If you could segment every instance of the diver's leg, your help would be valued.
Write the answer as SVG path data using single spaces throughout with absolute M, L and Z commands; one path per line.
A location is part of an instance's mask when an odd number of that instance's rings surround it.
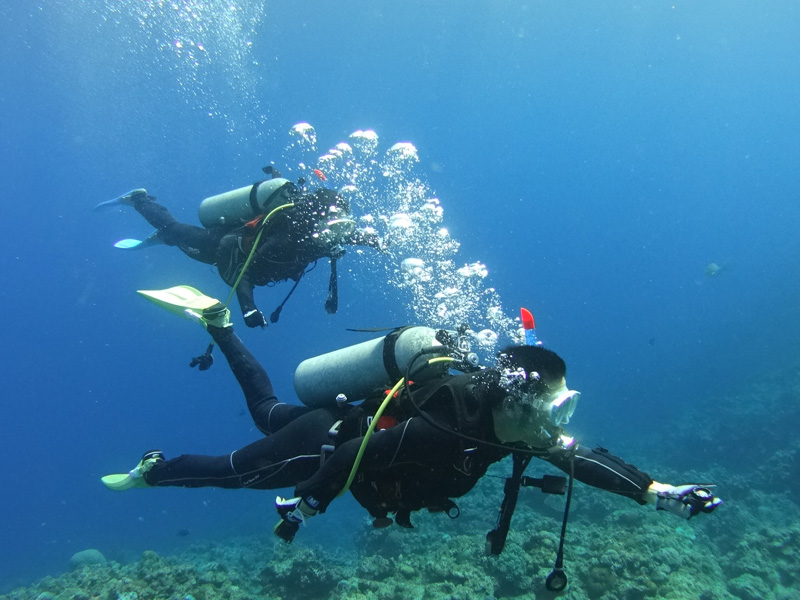
M 208 330 L 226 358 L 244 394 L 250 414 L 256 426 L 266 435 L 271 435 L 299 417 L 313 410 L 308 407 L 283 403 L 278 401 L 269 377 L 265 370 L 234 332 L 232 327 L 221 328 L 208 326 Z
M 217 229 L 209 229 L 181 223 L 174 218 L 165 207 L 159 204 L 154 197 L 143 194 L 133 196 L 133 206 L 151 225 L 157 229 L 159 238 L 167 245 L 176 246 L 189 257 L 208 264 L 215 264 L 217 251 L 222 232 Z
M 317 409 L 296 420 L 272 436 L 257 441 L 228 455 L 214 457 L 195 455 L 184 455 L 172 460 L 162 460 L 153 465 L 143 476 L 148 486 L 204 487 L 270 489 L 290 487 L 309 477 L 320 467 L 322 446 L 331 442 L 328 432 L 335 421 L 335 413 L 325 409 Z

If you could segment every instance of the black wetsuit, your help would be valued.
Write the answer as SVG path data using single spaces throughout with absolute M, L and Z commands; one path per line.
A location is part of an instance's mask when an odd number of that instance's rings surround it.
M 157 463 L 143 477 L 150 486 L 167 486 L 271 489 L 295 486 L 295 493 L 323 512 L 344 486 L 361 444 L 368 411 L 357 407 L 313 409 L 279 402 L 266 372 L 230 329 L 209 328 L 243 390 L 253 421 L 266 437 L 229 454 L 218 457 L 187 455 Z M 462 496 L 475 486 L 490 465 L 511 453 L 512 449 L 475 443 L 441 430 L 419 416 L 402 418 L 402 402 L 395 413 L 398 422 L 374 433 L 368 444 L 351 492 L 374 517 L 386 516 L 387 512 L 405 513 L 422 508 L 448 509 L 449 499 Z M 424 402 L 424 410 L 442 427 L 497 444 L 487 398 L 495 391 L 483 384 L 481 374 L 451 376 L 427 385 L 414 394 Z M 574 474 L 578 480 L 644 503 L 645 493 L 652 480 L 648 475 L 607 452 L 575 446 Z M 570 453 L 565 451 L 552 454 L 546 459 L 562 470 L 569 471 Z M 330 431 L 340 421 L 337 436 Z M 333 444 L 334 452 L 323 450 Z
M 253 292 L 255 286 L 264 286 L 287 280 L 298 281 L 315 262 L 322 258 L 339 258 L 344 254 L 343 245 L 360 245 L 378 247 L 377 238 L 367 236 L 358 230 L 348 237 L 333 244 L 325 244 L 316 233 L 316 224 L 324 218 L 329 205 L 343 202 L 333 190 L 320 189 L 312 194 L 298 195 L 293 208 L 275 214 L 265 228 L 247 271 L 241 279 L 236 291 L 242 314 L 257 310 Z M 257 233 L 257 228 L 242 226 L 218 226 L 206 228 L 178 222 L 154 197 L 142 195 L 134 198 L 134 207 L 158 232 L 158 238 L 166 245 L 178 247 L 183 253 L 197 261 L 217 266 L 221 278 L 230 286 L 234 285 L 251 250 Z

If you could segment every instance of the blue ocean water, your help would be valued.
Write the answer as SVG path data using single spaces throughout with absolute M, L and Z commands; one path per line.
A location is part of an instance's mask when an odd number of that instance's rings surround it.
M 2 370 L 3 492 L 0 496 L 0 591 L 62 570 L 75 551 L 95 546 L 117 560 L 135 559 L 145 547 L 167 552 L 185 543 L 178 530 L 190 530 L 194 539 L 216 539 L 260 526 L 271 536 L 272 494 L 210 490 L 159 490 L 159 494 L 112 494 L 99 483 L 100 475 L 132 467 L 143 450 L 161 446 L 168 453 L 225 453 L 257 438 L 234 382 L 221 364 L 204 374 L 185 366 L 206 344 L 203 332 L 143 302 L 133 290 L 189 283 L 221 297 L 228 291 L 213 271 L 165 247 L 127 254 L 111 247 L 118 238 L 147 235 L 149 229 L 132 211 L 96 214 L 91 207 L 134 187 L 146 187 L 184 221 L 196 222 L 196 206 L 204 197 L 253 182 L 269 162 L 292 170 L 291 127 L 305 121 L 316 128 L 318 157 L 359 130 L 375 130 L 383 153 L 397 142 L 411 142 L 420 153 L 415 172 L 440 199 L 448 232 L 460 242 L 458 264 L 482 262 L 508 313 L 526 305 L 535 312 L 540 336 L 568 361 L 570 383 L 584 393 L 573 424 L 580 438 L 618 450 L 637 448 L 636 464 L 669 463 L 670 444 L 647 445 L 653 431 L 669 442 L 669 430 L 717 402 L 719 419 L 729 418 L 722 398 L 797 363 L 800 246 L 798 224 L 800 8 L 789 2 L 628 3 L 608 2 L 292 2 L 56 0 L 36 3 L 13 0 L 0 6 L 0 102 L 3 209 L 1 245 L 3 319 Z M 341 309 L 335 317 L 324 314 L 324 268 L 304 281 L 275 327 L 240 333 L 268 367 L 283 398 L 292 397 L 291 371 L 302 358 L 353 341 L 344 328 L 395 325 L 410 312 L 375 273 L 356 268 L 341 277 Z M 713 455 L 697 455 L 696 474 L 739 451 L 740 438 L 719 436 Z M 257 291 L 264 305 L 277 304 L 289 287 Z M 338 509 L 343 520 L 360 510 L 351 502 Z M 705 274 L 710 262 L 725 267 L 716 277 Z M 730 431 L 746 429 L 749 423 L 730 420 Z M 771 431 L 752 431 L 753 438 L 768 438 Z

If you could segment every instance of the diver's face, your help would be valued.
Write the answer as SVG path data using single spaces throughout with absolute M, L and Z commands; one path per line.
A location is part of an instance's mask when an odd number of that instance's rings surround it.
M 545 444 L 541 428 L 534 420 L 534 411 L 525 409 L 519 399 L 509 394 L 504 400 L 501 406 L 493 411 L 495 436 L 503 443 L 516 443 L 521 442 L 530 446 L 539 447 Z
M 550 445 L 561 426 L 566 423 L 574 410 L 580 394 L 567 388 L 566 381 L 564 377 L 556 379 L 545 379 L 542 386 L 533 393 L 517 390 L 510 393 L 493 413 L 495 421 L 495 433 L 500 440 L 505 443 L 521 442 L 533 447 L 540 447 Z
M 550 379 L 544 378 L 544 382 L 546 390 L 547 397 L 553 397 L 558 394 L 567 389 L 565 376 L 558 379 Z

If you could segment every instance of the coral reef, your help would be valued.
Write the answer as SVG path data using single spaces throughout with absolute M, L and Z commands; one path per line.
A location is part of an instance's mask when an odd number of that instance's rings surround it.
M 70 564 L 73 569 L 81 567 L 85 565 L 103 565 L 107 562 L 105 557 L 98 549 L 87 549 L 75 553 L 70 559 Z
M 774 419 L 774 414 L 796 414 L 800 372 L 793 370 L 726 401 L 726 413 L 682 422 L 652 434 L 652 445 L 675 450 L 646 465 L 667 482 L 718 480 L 725 503 L 713 516 L 702 515 L 687 522 L 619 497 L 577 485 L 567 536 L 564 565 L 570 584 L 562 596 L 571 600 L 796 600 L 800 598 L 799 444 L 790 433 L 797 419 Z M 458 500 L 462 515 L 456 521 L 423 512 L 413 515 L 414 530 L 394 526 L 376 531 L 366 515 L 353 530 L 342 531 L 336 544 L 316 545 L 313 538 L 317 518 L 309 523 L 291 546 L 266 536 L 193 545 L 172 557 L 146 551 L 136 563 L 99 562 L 78 565 L 74 570 L 0 596 L 0 600 L 241 600 L 253 598 L 330 600 L 546 599 L 557 597 L 545 589 L 544 580 L 553 567 L 558 546 L 563 498 L 544 496 L 539 490 L 523 489 L 504 553 L 498 557 L 484 556 L 485 533 L 493 527 L 502 495 L 502 480 L 511 470 L 506 461 L 494 466 L 470 495 Z M 725 440 L 716 464 L 698 460 L 702 453 L 713 457 L 714 440 Z M 743 448 L 728 442 L 740 434 L 742 421 L 752 425 L 741 437 Z M 754 436 L 751 432 L 781 430 L 785 435 Z M 680 463 L 691 456 L 693 467 L 705 469 L 694 473 Z M 544 462 L 529 470 L 541 472 Z
M 395 527 L 375 531 L 365 517 L 362 527 L 344 537 L 342 547 L 316 546 L 313 542 L 313 522 L 303 533 L 307 538 L 288 545 L 271 538 L 248 538 L 216 544 L 196 544 L 177 556 L 162 557 L 148 550 L 137 563 L 122 565 L 115 562 L 84 565 L 57 578 L 48 577 L 34 585 L 0 596 L 0 600 L 203 600 L 248 598 L 362 600 L 535 598 L 539 600 L 556 597 L 545 589 L 544 580 L 554 563 L 561 517 L 538 496 L 523 494 L 504 553 L 498 557 L 485 557 L 483 540 L 495 514 L 479 507 L 493 504 L 498 490 L 483 484 L 469 502 L 463 501 L 464 520 L 449 521 L 440 515 L 418 514 L 413 531 Z M 688 523 L 600 492 L 579 489 L 584 501 L 571 519 L 564 562 L 570 582 L 564 597 L 577 600 L 629 600 L 698 598 L 704 600 L 787 600 L 798 597 L 800 537 L 796 505 L 783 498 L 776 507 L 788 524 L 785 528 L 766 525 L 768 512 L 732 506 L 717 518 L 695 519 Z

